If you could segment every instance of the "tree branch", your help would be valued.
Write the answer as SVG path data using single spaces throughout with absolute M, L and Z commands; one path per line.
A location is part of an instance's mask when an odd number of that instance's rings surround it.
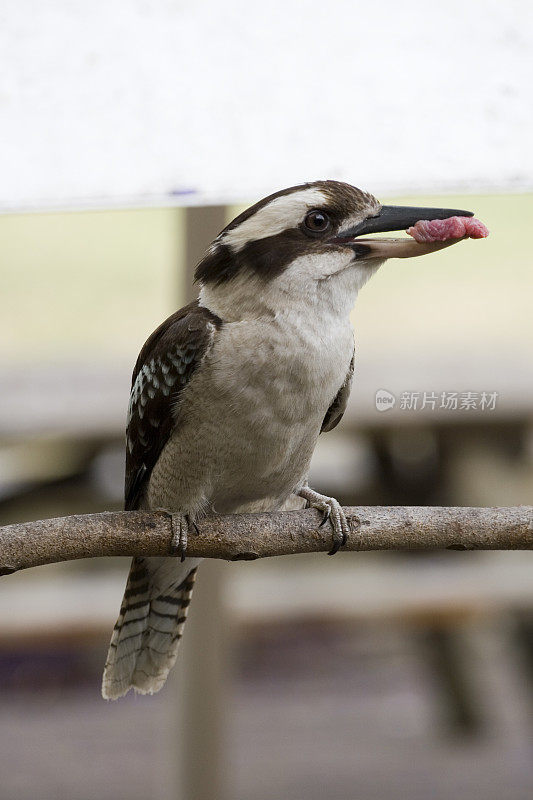
M 355 507 L 345 508 L 351 531 L 345 550 L 359 551 L 366 550 L 480 549 L 485 550 L 501 549 L 522 550 L 533 549 L 533 506 L 502 508 L 414 507 Z M 0 528 L 0 575 L 43 564 L 98 556 L 168 556 L 176 520 L 166 512 L 130 511 L 80 515 L 15 524 Z M 190 556 L 239 560 L 251 560 L 268 556 L 327 551 L 332 546 L 330 525 L 319 526 L 320 514 L 310 509 L 272 514 L 246 514 L 205 517 L 198 522 L 198 531 L 190 530 L 187 552 Z

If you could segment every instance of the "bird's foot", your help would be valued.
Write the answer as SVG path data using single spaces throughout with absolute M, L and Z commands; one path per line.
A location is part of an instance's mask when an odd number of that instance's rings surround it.
M 187 549 L 189 528 L 193 527 L 198 534 L 198 529 L 195 522 L 189 515 L 176 512 L 172 512 L 167 509 L 160 508 L 159 511 L 163 511 L 171 516 L 172 536 L 170 550 L 171 555 L 180 557 L 181 562 L 185 561 Z
M 340 504 L 335 498 L 323 495 L 305 486 L 299 490 L 298 495 L 307 501 L 307 507 L 313 507 L 323 512 L 323 517 L 319 527 L 323 527 L 329 519 L 333 530 L 333 543 L 328 555 L 334 555 L 342 547 L 346 544 L 347 539 L 350 529 L 348 521 Z

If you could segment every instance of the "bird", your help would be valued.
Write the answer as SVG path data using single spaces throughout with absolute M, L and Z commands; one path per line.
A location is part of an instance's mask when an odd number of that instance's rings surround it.
M 205 514 L 273 512 L 286 508 L 295 498 L 322 512 L 322 522 L 332 525 L 332 555 L 342 548 L 350 529 L 339 501 L 308 486 L 310 461 L 319 435 L 337 427 L 345 411 L 354 373 L 354 336 L 349 317 L 359 291 L 387 258 L 417 256 L 447 246 L 448 242 L 421 243 L 411 239 L 364 238 L 366 234 L 404 230 L 420 221 L 473 215 L 467 211 L 382 205 L 373 195 L 341 181 L 322 180 L 297 185 L 269 195 L 237 216 L 218 234 L 195 269 L 198 298 L 166 319 L 150 336 L 141 350 L 133 371 L 126 436 L 125 509 L 162 509 L 172 512 L 176 530 L 171 557 L 134 557 L 109 649 L 102 682 L 102 697 L 115 700 L 131 690 L 152 695 L 162 687 L 176 659 L 200 559 L 187 556 L 187 537 Z

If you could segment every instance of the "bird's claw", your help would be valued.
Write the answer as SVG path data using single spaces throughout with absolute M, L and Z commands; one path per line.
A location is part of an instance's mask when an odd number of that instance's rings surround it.
M 326 523 L 329 519 L 331 515 L 331 509 L 329 505 L 323 512 L 323 515 L 322 520 L 319 525 L 319 528 L 322 528 Z
M 330 517 L 333 530 L 333 545 L 330 551 L 328 551 L 328 555 L 334 555 L 346 544 L 349 531 L 349 525 L 341 506 L 335 501 L 335 505 L 328 515 Z
M 350 529 L 347 519 L 341 506 L 335 498 L 321 495 L 308 487 L 303 487 L 300 491 L 300 495 L 306 499 L 309 506 L 313 507 L 323 512 L 322 520 L 319 525 L 319 528 L 323 527 L 329 519 L 333 532 L 333 540 L 332 547 L 327 555 L 335 555 L 346 543 Z
M 172 555 L 179 555 L 181 562 L 185 561 L 188 541 L 188 533 L 189 525 L 192 525 L 198 534 L 198 529 L 195 523 L 188 515 L 179 513 L 171 513 L 172 521 L 172 537 L 170 549 Z

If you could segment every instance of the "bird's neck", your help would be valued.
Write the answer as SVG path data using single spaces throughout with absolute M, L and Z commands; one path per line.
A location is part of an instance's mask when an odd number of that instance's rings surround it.
M 199 303 L 226 322 L 239 322 L 247 320 L 271 320 L 283 317 L 308 319 L 311 315 L 327 324 L 348 319 L 358 294 L 359 286 L 348 272 L 342 275 L 335 275 L 320 281 L 308 281 L 294 286 L 289 280 L 269 283 L 254 277 L 238 277 L 219 285 L 203 285 L 199 295 Z

